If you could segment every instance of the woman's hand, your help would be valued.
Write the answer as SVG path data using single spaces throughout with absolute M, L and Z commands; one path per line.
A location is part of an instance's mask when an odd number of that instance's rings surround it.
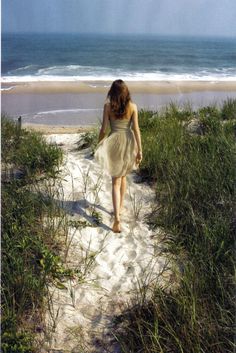
M 136 164 L 140 164 L 142 160 L 142 153 L 143 152 L 139 151 L 136 156 Z

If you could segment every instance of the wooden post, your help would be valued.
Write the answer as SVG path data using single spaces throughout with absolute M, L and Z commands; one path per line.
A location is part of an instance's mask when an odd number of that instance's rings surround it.
M 22 119 L 21 115 L 18 119 L 18 129 L 21 130 L 22 124 Z

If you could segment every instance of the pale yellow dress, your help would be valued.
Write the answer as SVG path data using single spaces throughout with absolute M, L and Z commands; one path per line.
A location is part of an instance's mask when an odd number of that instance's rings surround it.
M 100 141 L 95 151 L 95 160 L 99 163 L 103 170 L 113 177 L 119 177 L 124 176 L 134 170 L 138 168 L 138 166 L 136 163 L 136 158 L 138 150 L 136 141 L 132 127 L 132 119 L 119 119 L 109 118 L 111 130 L 110 134 Z

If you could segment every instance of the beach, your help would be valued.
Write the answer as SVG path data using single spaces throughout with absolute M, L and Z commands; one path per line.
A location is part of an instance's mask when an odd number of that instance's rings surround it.
M 98 80 L 92 81 L 54 81 L 10 82 L 2 82 L 2 88 L 4 89 L 4 93 L 53 93 L 101 93 L 105 94 L 113 81 L 102 81 Z M 167 81 L 130 81 L 126 80 L 131 92 L 135 93 L 164 94 L 168 94 L 187 93 L 203 91 L 236 91 L 236 81 L 193 81 L 189 80 L 183 81 L 177 81 L 173 80 Z
M 69 132 L 72 127 L 98 126 L 101 122 L 103 107 L 107 93 L 113 81 L 117 79 L 122 79 L 127 83 L 133 100 L 137 105 L 139 110 L 144 109 L 156 111 L 162 109 L 171 102 L 176 102 L 179 106 L 189 103 L 195 108 L 212 104 L 220 105 L 223 100 L 236 97 L 236 75 L 234 55 L 236 48 L 236 43 L 235 39 L 208 38 L 204 40 L 200 37 L 195 38 L 151 36 L 135 36 L 96 34 L 91 35 L 81 34 L 58 34 L 48 33 L 44 35 L 36 34 L 4 34 L 2 42 L 3 52 L 1 88 L 2 98 L 2 111 L 16 120 L 21 115 L 23 124 L 28 124 L 65 127 Z
M 156 315 L 155 324 L 159 325 L 163 316 L 170 322 L 176 323 L 175 308 L 181 308 L 185 319 L 190 310 L 188 294 L 194 299 L 194 307 L 201 294 L 193 286 L 199 279 L 209 276 L 207 258 L 209 251 L 205 241 L 201 252 L 196 254 L 196 268 L 192 259 L 195 255 L 189 256 L 195 276 L 185 277 L 186 281 L 182 280 L 188 265 L 187 247 L 183 250 L 183 241 L 194 242 L 203 240 L 193 232 L 193 225 L 186 223 L 201 208 L 205 211 L 204 204 L 198 198 L 202 197 L 208 208 L 210 196 L 223 188 L 221 175 L 229 181 L 224 188 L 231 191 L 233 167 L 234 139 L 234 128 L 230 120 L 222 121 L 227 134 L 223 135 L 221 124 L 215 124 L 214 110 L 209 114 L 206 109 L 202 121 L 206 128 L 204 135 L 198 135 L 199 131 L 189 130 L 189 121 L 181 120 L 184 116 L 180 110 L 169 120 L 167 111 L 164 119 L 153 119 L 152 113 L 140 113 L 142 123 L 143 132 L 142 136 L 144 157 L 138 173 L 134 172 L 127 176 L 127 190 L 123 209 L 121 213 L 121 233 L 113 233 L 111 229 L 114 219 L 111 189 L 111 177 L 101 169 L 93 156 L 93 144 L 86 145 L 86 137 L 73 127 L 69 134 L 63 126 L 43 126 L 47 131 L 45 135 L 49 153 L 45 155 L 46 145 L 35 144 L 36 149 L 31 147 L 33 139 L 19 139 L 21 146 L 14 144 L 15 153 L 3 144 L 7 152 L 15 159 L 17 154 L 20 159 L 22 150 L 27 152 L 26 169 L 29 164 L 41 167 L 40 161 L 42 157 L 51 164 L 50 154 L 55 155 L 57 145 L 63 152 L 63 162 L 56 168 L 57 178 L 52 180 L 42 177 L 41 170 L 35 172 L 37 184 L 43 180 L 39 187 L 45 198 L 53 201 L 50 205 L 60 206 L 51 214 L 44 213 L 37 225 L 31 224 L 31 217 L 28 221 L 34 230 L 41 226 L 44 233 L 51 226 L 55 226 L 53 249 L 58 248 L 57 257 L 61 259 L 56 278 L 54 263 L 52 268 L 54 274 L 53 280 L 47 283 L 47 296 L 44 303 L 44 315 L 42 323 L 36 321 L 37 343 L 40 348 L 40 353 L 56 352 L 122 353 L 122 335 L 143 337 L 141 332 L 135 328 L 135 324 L 152 326 L 154 321 L 149 321 L 151 309 Z M 162 210 L 170 205 L 169 196 L 173 196 L 173 190 L 177 194 L 168 212 L 177 214 L 173 218 L 173 229 L 165 226 Z M 180 239 L 172 230 L 181 225 L 184 230 Z M 17 189 L 17 197 L 26 193 L 28 189 L 24 186 Z M 219 232 L 219 247 L 225 237 L 220 223 Z M 30 208 L 23 207 L 20 198 L 18 214 Z M 196 207 L 195 213 L 186 213 L 186 205 L 193 211 L 192 204 Z M 39 266 L 44 266 L 45 261 L 40 252 Z M 212 297 L 204 294 L 204 301 L 208 300 L 212 306 Z M 187 331 L 191 326 L 190 320 L 183 324 Z M 191 237 L 186 236 L 185 223 L 189 228 Z M 215 242 L 210 259 L 215 259 Z M 202 330 L 202 309 L 198 327 Z M 7 135 L 4 142 L 16 140 Z M 92 133 L 90 137 L 97 143 L 97 136 Z M 210 225 L 206 232 L 212 238 Z M 35 233 L 30 231 L 29 236 L 30 241 Z M 212 272 L 212 280 L 207 282 L 212 283 L 216 276 Z M 207 321 L 210 311 L 204 312 Z M 9 226 L 12 231 L 13 226 L 10 218 Z M 170 179 L 175 181 L 174 186 L 169 183 Z M 186 199 L 186 189 L 191 191 Z M 232 152 L 227 151 L 231 142 Z M 193 184 L 186 182 L 186 175 Z M 20 132 L 13 129 L 15 136 Z M 228 259 L 229 250 L 224 254 Z M 178 334 L 182 340 L 182 330 Z M 148 159 L 148 152 L 153 156 Z M 179 290 L 186 290 L 185 295 Z M 216 215 L 218 223 L 219 211 Z M 204 261 L 199 261 L 200 255 Z M 132 312 L 136 315 L 133 320 Z M 131 352 L 138 352 L 134 348 Z M 222 200 L 221 194 L 218 199 Z
M 15 0 L 2 2 L 3 21 L 1 37 L 2 197 L 2 267 L 2 347 L 3 352 L 74 353 L 200 353 L 234 352 L 235 344 L 234 266 L 235 254 L 235 212 L 236 47 L 235 1 L 229 0 L 224 7 L 223 2 L 153 1 L 45 1 Z M 126 114 L 130 121 L 120 125 L 118 121 L 106 129 L 103 140 L 101 127 L 104 109 L 112 83 L 123 79 L 138 110 L 138 124 L 134 107 L 129 106 L 129 94 L 121 81 L 112 87 L 110 117 Z M 108 173 L 96 157 L 97 146 L 105 146 L 102 153 L 114 172 Z M 125 176 L 131 157 L 136 159 L 135 169 Z M 117 164 L 123 166 L 122 174 L 115 171 Z M 120 230 L 114 232 L 120 216 Z M 141 152 L 143 157 L 137 165 Z
M 61 128 L 68 133 L 83 129 L 88 126 L 98 126 L 102 118 L 102 112 L 107 93 L 112 81 L 93 80 L 89 81 L 78 81 L 48 81 L 2 82 L 2 111 L 15 119 L 22 115 L 22 122 L 25 127 L 31 126 L 47 133 L 45 126 L 50 126 L 51 131 L 55 133 L 56 129 Z M 137 104 L 139 109 L 146 109 L 156 111 L 164 107 L 172 102 L 182 105 L 189 103 L 192 105 L 193 109 L 198 107 L 213 104 L 220 104 L 228 98 L 236 98 L 236 81 L 180 81 L 170 80 L 168 81 L 126 81 L 131 93 L 132 100 Z

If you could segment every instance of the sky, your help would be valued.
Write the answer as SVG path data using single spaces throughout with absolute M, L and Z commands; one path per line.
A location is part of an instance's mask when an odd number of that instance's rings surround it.
M 2 12 L 2 32 L 27 32 L 90 33 L 135 33 L 167 35 L 186 35 L 229 36 L 236 37 L 236 0 L 1 0 Z

